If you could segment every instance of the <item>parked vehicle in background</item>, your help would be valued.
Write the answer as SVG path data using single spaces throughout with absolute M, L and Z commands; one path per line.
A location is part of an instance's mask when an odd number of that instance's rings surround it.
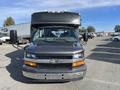
M 120 41 L 120 34 L 116 35 L 111 39 L 114 41 Z
M 0 33 L 0 40 L 3 42 L 7 42 L 5 41 L 10 40 L 10 35 L 9 37 L 8 33 Z
M 23 37 L 18 37 L 18 42 L 16 43 L 21 44 L 26 44 L 30 41 L 29 40 L 21 38 Z
M 96 37 L 97 36 L 96 33 L 93 33 L 93 36 Z
M 0 45 L 2 45 L 2 40 L 0 40 Z
M 97 32 L 96 35 L 98 37 L 103 37 L 104 35 L 104 33 L 102 32 Z
M 88 33 L 88 38 L 91 39 L 97 36 L 96 35 L 95 33 L 94 33 Z
M 28 23 L 24 23 L 22 24 L 18 24 L 9 26 L 3 27 L 0 28 L 2 32 L 0 33 L 8 33 L 9 36 L 10 34 L 11 29 L 12 30 L 16 30 L 17 31 L 17 35 L 18 39 L 17 40 L 18 42 L 16 43 L 21 44 L 25 44 L 26 42 L 27 40 L 27 42 L 30 41 L 30 24 Z

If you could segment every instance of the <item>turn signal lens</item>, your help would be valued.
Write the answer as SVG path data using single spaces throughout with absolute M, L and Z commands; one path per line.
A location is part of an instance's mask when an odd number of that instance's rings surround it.
M 39 64 L 29 61 L 24 61 L 24 64 L 32 67 L 37 67 L 38 65 Z
M 84 65 L 85 63 L 85 61 L 83 60 L 81 61 L 73 62 L 72 65 L 72 67 L 79 67 L 80 65 Z

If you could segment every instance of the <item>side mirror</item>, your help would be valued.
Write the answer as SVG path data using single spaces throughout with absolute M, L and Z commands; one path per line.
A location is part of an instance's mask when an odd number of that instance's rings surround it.
M 88 40 L 88 35 L 89 34 L 85 33 L 83 35 L 83 41 L 87 42 Z
M 82 35 L 79 35 L 79 40 L 81 40 L 83 38 Z
M 25 51 L 26 49 L 29 45 L 26 45 L 24 48 Z
M 15 30 L 11 30 L 10 33 L 10 40 L 12 44 L 16 44 L 17 42 L 17 31 Z

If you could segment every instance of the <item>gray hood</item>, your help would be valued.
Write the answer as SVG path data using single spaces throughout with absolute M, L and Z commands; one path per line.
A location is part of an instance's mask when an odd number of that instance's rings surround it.
M 83 49 L 79 42 L 73 42 L 75 43 L 71 42 L 73 43 L 46 43 L 48 44 L 44 43 L 36 44 L 38 43 L 32 43 L 28 46 L 27 46 L 25 50 L 27 50 L 25 51 L 30 53 L 45 54 L 72 54 L 83 51 Z

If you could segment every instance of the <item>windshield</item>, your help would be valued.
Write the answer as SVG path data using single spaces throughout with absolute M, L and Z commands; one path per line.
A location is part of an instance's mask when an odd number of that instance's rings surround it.
M 74 28 L 37 28 L 37 29 L 33 36 L 33 41 L 37 41 L 35 40 L 39 41 L 43 41 L 46 42 L 44 41 L 51 42 L 57 42 L 57 41 L 61 42 L 59 41 L 64 42 L 72 42 L 77 41 L 77 40 Z

